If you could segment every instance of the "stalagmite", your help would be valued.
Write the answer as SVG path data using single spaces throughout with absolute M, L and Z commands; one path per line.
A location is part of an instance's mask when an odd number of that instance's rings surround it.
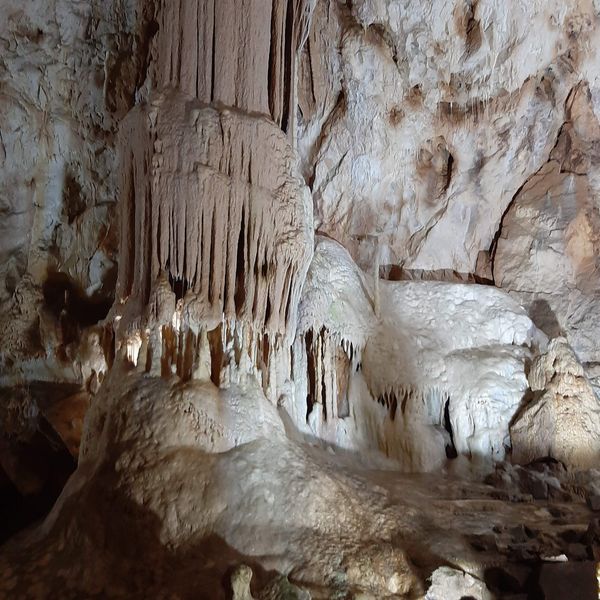
M 529 374 L 530 386 L 535 395 L 517 417 L 511 427 L 510 433 L 514 451 L 514 460 L 519 463 L 527 463 L 545 457 L 551 457 L 576 470 L 596 467 L 600 456 L 600 446 L 595 432 L 600 426 L 600 401 L 594 392 L 576 356 L 565 339 L 560 337 L 552 340 L 546 353 L 536 359 Z

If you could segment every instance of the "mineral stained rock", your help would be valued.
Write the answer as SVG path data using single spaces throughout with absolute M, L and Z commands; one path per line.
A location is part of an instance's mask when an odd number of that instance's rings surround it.
M 600 254 L 600 217 L 598 201 L 600 191 L 596 173 L 599 163 L 600 125 L 595 110 L 597 99 L 588 85 L 581 83 L 572 90 L 565 104 L 566 119 L 547 162 L 539 171 L 530 177 L 513 200 L 503 219 L 494 262 L 494 273 L 497 284 L 507 290 L 528 307 L 533 319 L 551 336 L 565 335 L 581 361 L 592 366 L 598 362 L 597 328 L 595 317 L 599 297 L 598 278 Z
M 600 319 L 600 176 L 600 1 L 592 0 L 60 0 L 0 1 L 0 468 L 0 597 L 15 598 L 325 599 L 506 598 L 597 588 L 589 561 L 600 557 L 598 523 L 591 519 L 600 493 Z

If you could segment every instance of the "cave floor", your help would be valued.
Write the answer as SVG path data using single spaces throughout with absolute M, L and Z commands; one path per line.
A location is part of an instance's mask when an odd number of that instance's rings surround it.
M 583 500 L 537 500 L 519 491 L 508 491 L 448 474 L 406 474 L 360 466 L 351 454 L 314 444 L 258 441 L 209 458 L 229 482 L 239 466 L 241 490 L 248 489 L 241 473 L 264 474 L 263 488 L 285 497 L 281 506 L 290 506 L 289 519 L 296 519 L 293 484 L 284 479 L 291 470 L 299 473 L 297 483 L 306 487 L 306 498 L 318 496 L 311 485 L 324 486 L 301 471 L 305 463 L 344 487 L 342 495 L 360 520 L 362 514 L 373 532 L 381 525 L 382 539 L 403 550 L 425 587 L 434 570 L 443 565 L 469 574 L 489 585 L 493 599 L 585 600 L 598 597 L 594 557 L 596 541 L 593 512 Z M 286 571 L 290 580 L 310 590 L 313 598 L 383 598 L 378 595 L 345 595 L 329 586 L 318 587 L 315 566 L 331 560 L 336 553 L 379 543 L 372 535 L 362 532 L 348 517 L 348 539 L 329 539 L 304 533 L 286 535 L 281 529 L 274 530 L 273 557 L 264 552 L 269 540 L 255 553 L 234 549 L 235 533 L 199 536 L 181 552 L 164 546 L 159 537 L 150 535 L 149 516 L 108 491 L 112 484 L 106 479 L 83 483 L 76 476 L 53 522 L 18 534 L 0 548 L 0 598 L 230 598 L 228 579 L 234 564 L 249 563 L 254 571 L 253 587 L 259 588 L 275 571 Z M 261 522 L 262 508 L 257 507 L 257 517 L 247 512 L 245 520 Z M 421 598 L 414 590 L 409 594 L 384 596 L 391 598 Z M 248 490 L 245 507 L 259 506 Z M 143 531 L 133 544 L 132 525 Z M 332 513 L 350 511 L 342 506 L 331 506 Z M 232 505 L 227 508 L 238 514 L 245 509 Z M 243 529 L 242 519 L 228 531 Z M 275 500 L 273 512 L 284 513 Z M 260 522 L 248 536 L 261 529 Z M 305 510 L 320 510 L 318 504 Z M 372 539 L 355 539 L 363 534 Z M 439 600 L 454 600 L 452 595 Z

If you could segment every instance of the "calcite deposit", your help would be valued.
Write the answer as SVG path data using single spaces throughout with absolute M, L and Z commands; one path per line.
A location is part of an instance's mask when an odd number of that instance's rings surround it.
M 598 599 L 596 568 L 600 549 L 600 318 L 600 2 L 593 0 L 0 0 L 0 587 L 0 598 L 90 598 L 406 600 Z
M 543 457 L 551 457 L 574 469 L 593 468 L 597 466 L 600 455 L 600 446 L 596 432 L 600 426 L 600 401 L 586 377 L 582 366 L 564 338 L 559 337 L 552 340 L 546 353 L 536 359 L 531 368 L 529 376 L 530 388 L 535 396 L 516 419 L 511 428 L 514 462 L 527 463 Z
M 527 358 L 545 340 L 522 308 L 503 292 L 489 286 L 427 281 L 374 281 L 372 275 L 361 271 L 343 247 L 328 238 L 318 238 L 313 259 L 304 288 L 300 309 L 298 337 L 294 347 L 295 371 L 304 370 L 309 374 L 304 382 L 297 383 L 290 407 L 298 426 L 330 441 L 359 450 L 366 445 L 395 458 L 409 470 L 423 471 L 441 467 L 446 458 L 446 449 L 473 458 L 502 459 L 508 446 L 508 425 L 518 409 L 527 387 L 525 365 Z

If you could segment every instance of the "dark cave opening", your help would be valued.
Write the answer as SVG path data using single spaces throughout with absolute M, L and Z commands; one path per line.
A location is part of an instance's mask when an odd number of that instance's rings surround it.
M 177 301 L 184 298 L 185 294 L 191 286 L 189 281 L 184 277 L 178 277 L 174 276 L 170 271 L 168 275 L 169 283 L 170 287 L 175 295 Z
M 77 463 L 61 439 L 48 422 L 42 416 L 38 424 L 38 429 L 25 439 L 17 440 L 3 436 L 0 440 L 0 545 L 5 542 L 14 535 L 44 518 L 51 510 L 71 475 L 75 471 Z
M 105 297 L 98 294 L 90 297 L 65 273 L 55 271 L 49 273 L 42 287 L 45 305 L 56 318 L 60 320 L 67 338 L 71 338 L 76 335 L 76 329 L 94 325 L 106 318 L 113 302 L 113 297 Z
M 446 455 L 448 459 L 453 459 L 457 458 L 458 454 L 454 442 L 454 437 L 450 417 L 449 409 L 449 405 L 450 399 L 447 399 L 444 408 L 444 420 L 443 424 L 445 429 L 449 435 L 450 443 L 446 445 L 445 449 Z

